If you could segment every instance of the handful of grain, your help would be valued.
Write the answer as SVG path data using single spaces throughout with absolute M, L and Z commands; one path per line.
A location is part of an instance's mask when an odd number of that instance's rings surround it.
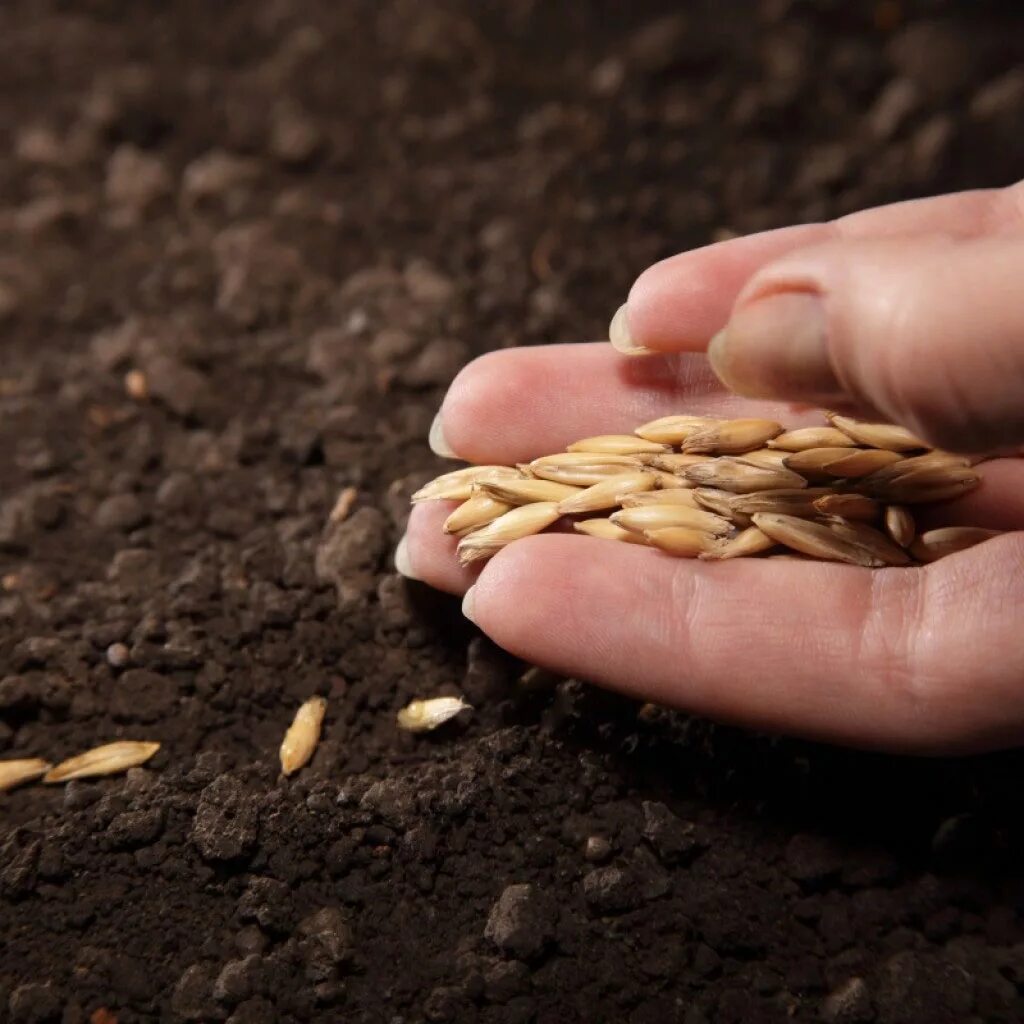
M 929 447 L 902 427 L 862 422 L 829 413 L 829 425 L 784 431 L 782 425 L 766 419 L 721 419 L 683 415 L 664 417 L 638 427 L 632 435 L 603 435 L 577 441 L 565 451 L 516 466 L 470 466 L 438 477 L 413 494 L 413 502 L 447 499 L 462 502 L 443 524 L 445 533 L 459 536 L 458 557 L 463 565 L 487 558 L 513 541 L 541 532 L 568 516 L 579 533 L 653 547 L 676 556 L 718 560 L 783 552 L 872 568 L 926 563 L 975 545 L 999 532 L 975 527 L 951 527 L 918 534 L 910 506 L 943 501 L 963 495 L 980 483 L 970 460 Z

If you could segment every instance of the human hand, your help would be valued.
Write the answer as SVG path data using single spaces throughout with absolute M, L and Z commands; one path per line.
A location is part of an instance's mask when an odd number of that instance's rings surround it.
M 629 430 L 638 423 L 675 412 L 725 416 L 765 416 L 796 426 L 794 401 L 869 409 L 938 445 L 960 451 L 1017 451 L 1024 439 L 1024 195 L 1024 183 L 1009 189 L 948 196 L 872 210 L 828 224 L 792 228 L 725 242 L 668 259 L 642 274 L 610 331 L 616 346 L 643 354 L 629 360 L 602 343 L 492 352 L 464 368 L 446 397 L 431 437 L 435 451 L 475 462 L 519 463 L 589 435 Z M 870 570 L 825 563 L 747 560 L 712 563 L 672 559 L 642 548 L 567 533 L 517 540 L 479 570 L 460 568 L 440 528 L 451 503 L 417 505 L 395 561 L 401 572 L 453 593 L 467 593 L 464 611 L 494 641 L 531 662 L 648 700 L 724 721 L 864 746 L 922 752 L 979 750 L 1024 740 L 1024 533 L 1012 533 L 923 568 Z M 1024 524 L 1024 460 L 1002 457 L 979 465 L 985 486 L 933 514 L 942 523 L 962 522 L 1013 530 Z

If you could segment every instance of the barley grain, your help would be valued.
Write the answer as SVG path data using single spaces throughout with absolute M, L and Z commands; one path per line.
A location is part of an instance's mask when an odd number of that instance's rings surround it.
M 749 418 L 722 421 L 710 424 L 690 434 L 680 445 L 685 453 L 737 454 L 754 450 L 765 446 L 766 442 L 783 432 L 781 425 L 770 420 Z
M 624 508 L 610 516 L 613 523 L 627 530 L 642 534 L 651 531 L 672 527 L 687 527 L 721 537 L 733 533 L 733 527 L 729 520 L 702 509 L 696 509 L 680 505 L 655 505 L 655 506 Z
M 885 562 L 867 552 L 863 547 L 838 537 L 827 525 L 792 516 L 766 513 L 760 513 L 753 516 L 754 525 L 776 542 L 817 559 L 842 562 L 865 567 L 881 567 Z
M 450 514 L 443 524 L 444 534 L 460 536 L 481 528 L 512 509 L 514 505 L 496 500 L 482 491 L 473 495 Z
M 868 496 L 856 493 L 838 492 L 824 495 L 813 502 L 814 509 L 824 515 L 837 515 L 846 519 L 871 522 L 879 517 L 881 510 L 880 504 Z
M 804 489 L 775 489 L 732 496 L 730 503 L 733 513 L 741 513 L 749 516 L 758 513 L 779 514 L 797 516 L 813 516 L 818 513 L 813 504 L 818 499 L 833 492 L 829 488 L 817 487 L 808 487 Z
M 45 783 L 57 783 L 85 777 L 102 776 L 122 772 L 145 763 L 161 748 L 158 742 L 119 741 L 97 747 L 62 762 L 47 772 L 41 780 Z
M 860 444 L 879 449 L 884 449 L 896 452 L 902 452 L 928 448 L 928 445 L 905 428 L 890 424 L 862 422 L 849 417 L 830 413 L 826 415 L 833 426 Z
M 911 544 L 916 534 L 916 525 L 912 513 L 902 505 L 887 505 L 885 511 L 884 522 L 887 533 L 896 543 L 905 548 Z
M 336 500 L 328 519 L 329 523 L 338 523 L 344 521 L 348 516 L 357 498 L 357 492 L 356 488 L 351 486 L 343 489 Z
M 808 482 L 798 474 L 784 468 L 767 468 L 749 465 L 735 458 L 719 458 L 713 462 L 690 467 L 684 473 L 687 479 L 700 487 L 710 487 L 735 493 L 748 493 L 767 490 L 806 488 Z
M 486 526 L 463 537 L 458 544 L 457 553 L 460 563 L 466 565 L 474 561 L 486 559 L 511 542 L 540 532 L 560 518 L 556 502 L 538 502 L 515 508 L 494 520 Z
M 876 449 L 859 449 L 826 448 L 822 449 L 809 449 L 786 456 L 785 464 L 789 469 L 804 475 L 819 478 L 856 478 L 869 475 L 894 462 L 901 461 L 902 457 L 897 453 Z
M 460 697 L 439 697 L 430 699 L 414 700 L 396 714 L 398 726 L 405 731 L 420 733 L 431 731 L 439 727 L 470 706 Z
M 579 533 L 597 538 L 644 545 L 646 541 L 642 535 L 625 529 L 607 518 L 592 518 L 574 523 L 574 529 Z
M 572 515 L 618 507 L 620 503 L 620 495 L 653 489 L 657 480 L 648 472 L 636 472 L 612 476 L 560 501 L 557 509 L 561 515 Z
M 698 530 L 686 527 L 669 527 L 649 531 L 644 534 L 645 539 L 652 545 L 667 553 L 677 557 L 696 558 L 705 552 L 713 549 L 716 539 L 714 535 Z
M 568 446 L 566 450 L 572 453 L 588 453 L 602 455 L 608 454 L 621 455 L 635 455 L 643 453 L 659 454 L 671 451 L 670 446 L 632 435 L 601 435 L 583 439 Z
M 833 427 L 817 426 L 787 431 L 768 441 L 767 447 L 792 452 L 798 452 L 816 448 L 855 447 L 857 443 L 848 435 Z
M 841 539 L 861 547 L 870 555 L 888 566 L 905 566 L 911 564 L 911 560 L 906 551 L 886 536 L 866 523 L 847 520 L 838 516 L 828 516 L 826 522 L 830 529 Z
M 497 465 L 467 466 L 442 475 L 427 483 L 413 494 L 411 500 L 415 503 L 431 500 L 466 500 L 471 496 L 474 483 L 479 480 L 501 477 L 517 477 L 521 475 L 515 468 Z
M 944 557 L 958 553 L 999 535 L 1001 531 L 986 529 L 978 527 L 946 527 L 928 531 L 918 536 L 911 544 L 909 550 L 920 562 L 929 563 Z
M 676 487 L 672 488 L 643 492 L 634 492 L 622 495 L 620 503 L 623 508 L 642 507 L 653 505 L 683 505 L 693 508 L 700 508 L 694 489 Z
M 672 473 L 680 473 L 691 466 L 714 461 L 714 456 L 676 453 L 654 456 L 649 464 L 660 470 Z
M 306 765 L 312 757 L 320 739 L 322 725 L 328 702 L 322 697 L 313 697 L 304 702 L 298 709 L 290 726 L 286 732 L 281 745 L 279 754 L 282 772 L 286 776 L 290 776 Z
M 42 759 L 36 758 L 26 759 L 0 760 L 0 793 L 11 790 L 25 783 L 38 779 L 49 771 L 53 767 L 50 763 Z
M 650 441 L 672 445 L 678 445 L 698 429 L 702 429 L 716 422 L 714 418 L 685 415 L 674 415 L 657 419 L 644 424 L 637 428 L 634 432 L 640 437 Z
M 786 469 L 785 460 L 788 453 L 778 450 L 763 448 L 735 456 L 736 460 L 743 463 L 764 468 L 777 469 Z
M 699 557 L 705 560 L 726 560 L 739 557 L 750 557 L 765 553 L 776 546 L 775 541 L 757 527 L 753 526 L 743 530 L 734 537 L 721 540 L 711 549 L 703 553 Z
M 521 505 L 544 501 L 553 501 L 557 502 L 582 492 L 580 487 L 543 479 L 531 478 L 506 478 L 480 481 L 476 486 L 481 491 L 497 501 L 512 505 Z

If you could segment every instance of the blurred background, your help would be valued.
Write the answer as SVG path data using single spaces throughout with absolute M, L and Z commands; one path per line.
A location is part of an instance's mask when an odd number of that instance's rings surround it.
M 1018 756 L 918 764 L 759 738 L 674 716 L 638 720 L 635 706 L 566 680 L 524 697 L 517 666 L 468 629 L 449 600 L 404 586 L 389 567 L 412 490 L 439 469 L 424 440 L 448 382 L 472 356 L 496 347 L 601 338 L 634 277 L 655 259 L 718 239 L 950 189 L 1004 185 L 1024 176 L 1024 7 L 1013 2 L 769 0 L 722 3 L 363 0 L 3 0 L 0 28 L 0 757 L 63 757 L 112 738 L 159 738 L 165 747 L 146 770 L 121 778 L 0 794 L 0 1018 L 14 1022 L 176 1020 L 524 1021 L 741 1022 L 818 1019 L 898 1024 L 1024 1020 Z M 285 786 L 276 778 L 276 748 L 297 702 L 315 692 L 331 700 L 323 743 L 309 770 Z M 462 692 L 477 709 L 469 723 L 426 741 L 396 734 L 393 712 L 414 696 Z M 493 908 L 510 884 L 531 885 L 519 918 Z M 340 490 L 352 487 L 354 505 L 324 529 Z

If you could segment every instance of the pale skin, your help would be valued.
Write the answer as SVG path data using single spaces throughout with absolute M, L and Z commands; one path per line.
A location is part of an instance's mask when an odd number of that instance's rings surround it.
M 462 370 L 446 396 L 431 438 L 435 451 L 478 463 L 513 463 L 556 451 L 579 437 L 625 431 L 646 420 L 675 412 L 772 417 L 787 425 L 818 420 L 811 407 L 845 407 L 906 426 L 935 445 L 959 451 L 1005 453 L 979 466 L 985 484 L 973 494 L 932 513 L 933 523 L 967 523 L 1014 531 L 1024 522 L 1024 421 L 1024 182 L 1008 188 L 950 195 L 870 210 L 827 224 L 796 227 L 728 241 L 672 257 L 639 275 L 612 335 L 625 354 L 606 342 L 509 350 L 485 355 Z M 465 613 L 495 642 L 530 662 L 659 704 L 755 728 L 907 753 L 976 752 L 1024 742 L 1024 532 L 1012 532 L 925 568 L 873 570 L 823 563 L 752 560 L 710 563 L 676 559 L 639 547 L 565 533 L 518 540 L 480 569 L 460 569 L 440 526 L 453 504 L 431 503 L 415 507 L 395 562 L 402 573 L 464 598 Z

